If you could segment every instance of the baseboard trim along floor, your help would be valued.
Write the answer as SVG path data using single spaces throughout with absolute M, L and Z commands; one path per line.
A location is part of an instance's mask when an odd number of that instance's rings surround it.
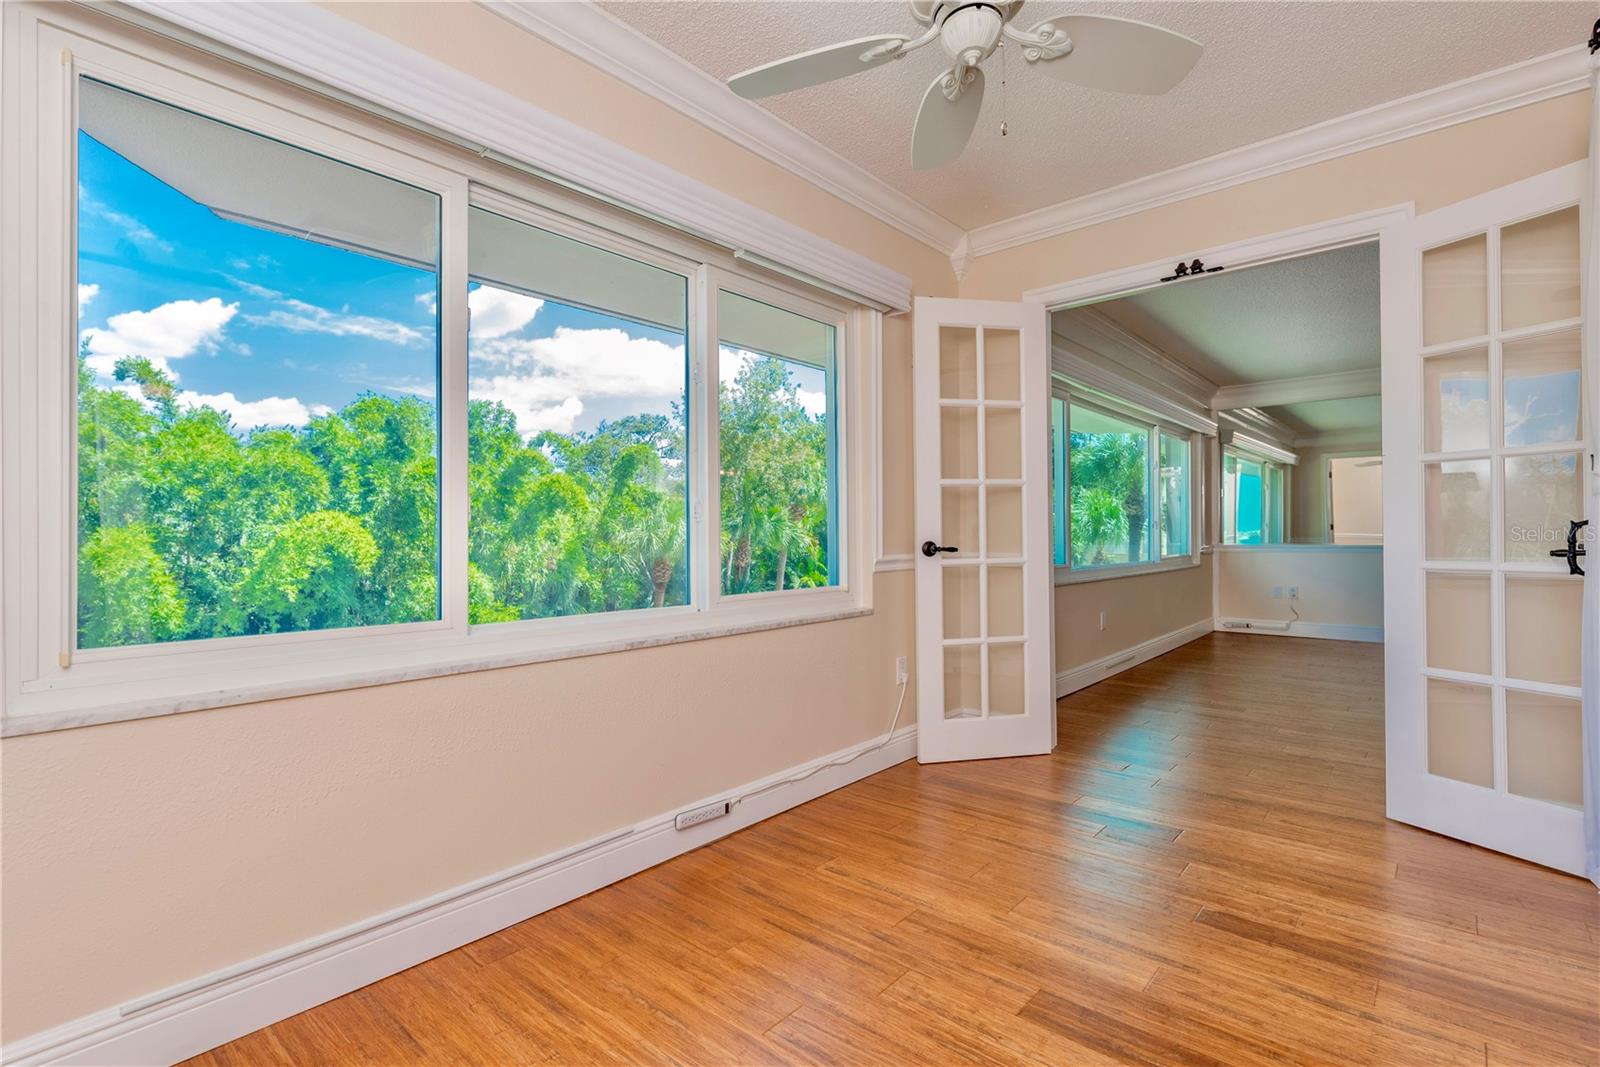
M 1214 628 L 1213 619 L 1205 618 L 1189 625 L 1077 667 L 1056 674 L 1056 695 L 1058 699 L 1168 652 L 1212 632 Z
M 917 755 L 915 725 L 898 729 L 885 745 L 843 766 L 825 768 L 800 782 L 785 780 L 872 747 L 877 738 L 818 758 L 485 878 L 267 955 L 19 1040 L 0 1050 L 0 1060 L 7 1064 L 172 1064 L 469 943 Z M 727 815 L 677 830 L 676 815 L 737 796 L 750 796 Z

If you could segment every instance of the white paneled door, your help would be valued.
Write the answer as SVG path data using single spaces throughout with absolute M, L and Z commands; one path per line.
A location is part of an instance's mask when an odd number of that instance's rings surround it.
M 1383 240 L 1383 404 L 1388 815 L 1393 818 L 1565 871 L 1583 871 L 1582 679 L 1584 658 L 1595 653 L 1582 641 L 1584 583 L 1563 555 L 1573 523 L 1588 519 L 1594 412 L 1586 410 L 1580 221 L 1590 170 L 1580 162 L 1415 218 Z
M 1048 346 L 1048 313 L 1042 304 L 919 298 L 915 305 L 914 384 L 919 761 L 928 762 L 1048 753 L 1055 745 L 1053 669 Z

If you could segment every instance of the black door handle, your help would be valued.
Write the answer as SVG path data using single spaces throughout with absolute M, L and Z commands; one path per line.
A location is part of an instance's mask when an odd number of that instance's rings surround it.
M 1549 555 L 1553 557 L 1563 557 L 1567 560 L 1569 567 L 1569 573 L 1573 575 L 1583 575 L 1586 571 L 1578 564 L 1578 557 L 1587 556 L 1586 548 L 1577 544 L 1579 531 L 1588 524 L 1589 520 L 1569 520 L 1569 531 L 1567 537 L 1567 545 L 1565 549 L 1550 550 Z
M 954 553 L 960 550 L 955 546 L 940 546 L 931 540 L 923 542 L 921 549 L 922 553 L 929 558 L 934 557 L 939 553 Z

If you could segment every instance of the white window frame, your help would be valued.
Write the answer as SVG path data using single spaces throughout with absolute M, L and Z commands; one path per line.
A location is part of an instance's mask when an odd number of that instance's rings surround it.
M 9 236 L 0 266 L 8 280 L 0 297 L 0 416 L 4 422 L 0 494 L 4 600 L 0 730 L 11 735 L 662 644 L 860 615 L 871 611 L 870 524 L 860 521 L 873 426 L 860 404 L 870 393 L 870 368 L 853 354 L 877 352 L 882 317 L 858 304 L 744 267 L 732 255 L 441 144 L 309 98 L 252 72 L 173 44 L 154 47 L 146 34 L 71 8 L 8 10 L 3 68 L 8 148 L 0 175 L 0 220 Z M 440 619 L 423 622 L 82 650 L 76 648 L 75 552 L 76 286 L 76 87 L 82 74 L 431 191 L 440 196 L 439 470 Z M 683 275 L 688 280 L 691 602 L 687 605 L 470 626 L 467 614 L 467 210 L 470 203 Z M 719 287 L 834 325 L 833 403 L 838 585 L 718 597 L 717 569 L 715 294 Z
M 1061 532 L 1065 534 L 1065 562 L 1054 566 L 1055 585 L 1077 584 L 1195 567 L 1201 564 L 1203 520 L 1202 496 L 1203 464 L 1196 459 L 1203 455 L 1203 434 L 1126 403 L 1109 403 L 1101 394 L 1091 395 L 1056 377 L 1052 382 L 1052 400 L 1063 401 L 1065 422 L 1061 437 L 1062 451 L 1052 464 L 1052 554 Z M 1136 563 L 1109 564 L 1091 568 L 1074 568 L 1071 563 L 1070 532 L 1070 414 L 1073 404 L 1140 426 L 1147 430 L 1147 503 L 1146 558 Z M 1160 555 L 1159 518 L 1159 440 L 1162 433 L 1189 441 L 1189 552 L 1178 555 Z M 1052 424 L 1052 441 L 1056 433 Z
M 1268 547 L 1291 543 L 1289 532 L 1289 501 L 1291 494 L 1291 470 L 1289 466 L 1261 453 L 1230 444 L 1223 447 L 1219 455 L 1219 518 L 1219 541 L 1226 548 Z M 1230 497 L 1227 491 L 1226 458 L 1230 456 L 1238 460 L 1259 465 L 1262 469 L 1261 484 L 1261 507 L 1263 540 L 1258 544 L 1241 544 L 1236 540 L 1228 541 L 1225 536 L 1228 526 L 1228 516 L 1226 504 Z M 1270 473 L 1274 470 L 1279 471 L 1280 489 L 1278 500 L 1274 504 L 1270 486 Z M 1278 527 L 1279 541 L 1266 541 L 1269 519 L 1274 517 Z M 1235 517 L 1237 504 L 1235 499 Z

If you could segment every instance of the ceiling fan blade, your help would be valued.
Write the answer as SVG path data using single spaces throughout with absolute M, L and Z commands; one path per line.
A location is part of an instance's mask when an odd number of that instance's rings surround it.
M 983 72 L 978 67 L 958 68 L 971 78 L 953 102 L 945 93 L 945 81 L 957 73 L 950 71 L 941 72 L 925 92 L 914 125 L 912 147 L 912 165 L 915 170 L 931 169 L 952 161 L 960 155 L 970 138 L 980 113 L 985 84 Z
M 728 84 L 737 95 L 747 99 L 757 99 L 835 80 L 890 62 L 897 53 L 891 52 L 869 60 L 862 60 L 863 55 L 880 46 L 894 42 L 907 43 L 911 38 L 898 33 L 858 38 L 802 53 L 756 67 L 730 78 Z
M 1112 16 L 1077 14 L 1051 19 L 1028 33 L 1036 35 L 1041 27 L 1051 25 L 1071 36 L 1072 50 L 1060 58 L 1038 60 L 1035 65 L 1062 80 L 1093 88 L 1156 96 L 1171 90 L 1190 72 L 1203 52 L 1203 45 L 1187 36 L 1150 24 Z

